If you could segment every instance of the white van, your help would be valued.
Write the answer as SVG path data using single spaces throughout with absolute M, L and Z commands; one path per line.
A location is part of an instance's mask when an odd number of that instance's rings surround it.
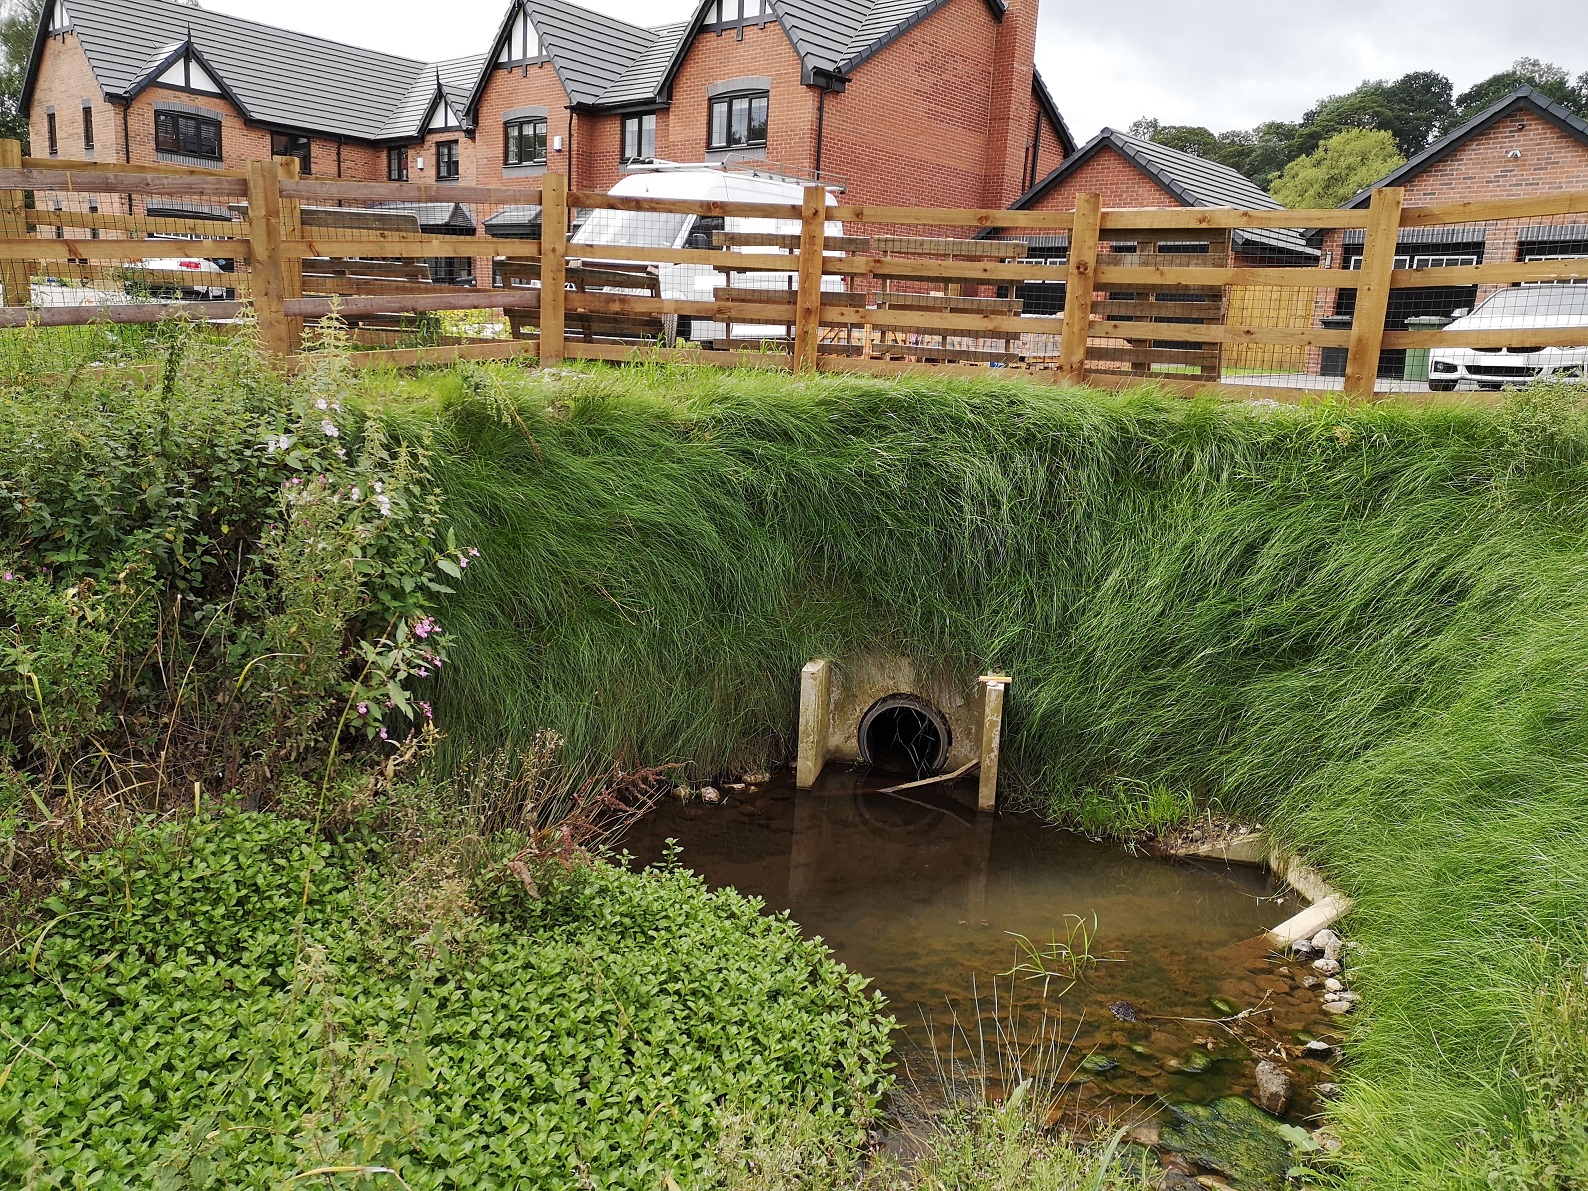
M 746 218 L 595 209 L 573 236 L 567 253 L 571 259 L 579 256 L 578 245 L 713 249 L 713 231 L 800 235 L 800 219 Z M 802 203 L 804 182 L 770 173 L 705 165 L 658 164 L 638 167 L 609 190 L 612 196 L 696 201 L 776 203 L 798 206 Z M 662 298 L 711 303 L 716 288 L 730 284 L 728 276 L 708 265 L 661 263 L 659 269 Z M 783 338 L 785 325 L 726 324 L 678 315 L 675 333 L 667 338 L 700 342 L 727 339 Z M 735 273 L 731 280 L 732 287 L 791 291 L 797 287 L 796 271 Z M 842 291 L 844 279 L 836 275 L 822 277 L 823 290 Z M 761 254 L 783 254 L 782 248 L 752 247 L 733 250 Z M 825 236 L 843 235 L 842 222 L 827 221 Z M 827 205 L 837 206 L 836 195 L 828 191 Z

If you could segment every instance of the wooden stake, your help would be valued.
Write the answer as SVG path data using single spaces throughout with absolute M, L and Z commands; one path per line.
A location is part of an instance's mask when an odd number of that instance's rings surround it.
M 825 188 L 818 184 L 804 187 L 799 257 L 793 366 L 797 370 L 813 370 L 816 366 L 820 333 L 822 268 L 824 235 L 827 210 Z
M 300 241 L 303 236 L 301 202 L 295 199 L 281 198 L 279 241 L 284 246 Z M 284 255 L 281 264 L 281 290 L 284 302 L 303 297 L 303 260 Z M 297 157 L 278 157 L 273 159 L 278 184 L 298 182 L 302 165 Z M 292 352 L 301 350 L 304 321 L 301 317 L 284 317 L 286 338 Z
M 1061 332 L 1059 372 L 1078 382 L 1084 377 L 1087 338 L 1089 334 L 1097 265 L 1099 234 L 1101 219 L 1101 195 L 1092 193 L 1078 195 L 1070 242 L 1066 298 Z
M 1353 400 L 1373 400 L 1405 191 L 1398 187 L 1382 187 L 1372 193 L 1362 266 L 1357 284 L 1356 301 L 1350 335 L 1344 390 L 1346 397 Z
M 29 305 L 31 299 L 31 277 L 34 263 L 25 259 L 0 263 L 0 285 L 3 289 L 3 301 L 5 306 L 18 307 Z M 20 190 L 0 191 L 0 236 L 20 239 L 28 236 L 25 203 L 25 192 Z M 0 142 L 0 169 L 20 169 L 22 165 L 21 141 L 3 138 Z
M 565 360 L 565 306 L 568 215 L 566 175 L 549 171 L 542 179 L 541 295 L 539 359 L 542 365 L 559 365 Z
M 291 324 L 283 308 L 286 297 L 285 259 L 282 250 L 282 203 L 279 174 L 273 160 L 256 160 L 247 163 L 248 226 L 251 255 L 251 291 L 262 344 L 268 353 L 284 362 L 292 355 L 295 347 Z

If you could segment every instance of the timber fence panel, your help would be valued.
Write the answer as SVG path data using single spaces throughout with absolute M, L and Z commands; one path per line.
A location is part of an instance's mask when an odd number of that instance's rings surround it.
M 1392 390 L 1417 400 L 1453 387 L 1489 389 L 1588 370 L 1588 193 L 1396 209 L 1397 195 L 1380 193 L 1366 209 L 1305 211 L 1190 208 L 1106 210 L 1089 198 L 1075 211 L 1013 211 L 835 204 L 813 186 L 797 204 L 645 199 L 572 191 L 554 174 L 533 188 L 294 178 L 292 164 L 264 163 L 246 173 L 23 158 L 13 142 L 0 148 L 0 328 L 154 322 L 171 316 L 226 325 L 252 303 L 265 343 L 288 365 L 299 358 L 301 323 L 337 313 L 350 327 L 364 365 L 416 366 L 468 359 L 668 360 L 895 375 L 926 368 L 973 374 L 991 365 L 1062 383 L 1082 378 L 1111 388 L 1151 381 L 1172 392 L 1213 391 L 1282 400 L 1341 390 L 1357 401 Z M 1481 305 L 1469 328 L 1441 329 Z

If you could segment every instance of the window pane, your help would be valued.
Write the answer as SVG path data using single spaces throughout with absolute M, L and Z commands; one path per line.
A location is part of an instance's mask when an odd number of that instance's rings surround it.
M 727 145 L 728 119 L 728 103 L 724 100 L 712 102 L 710 112 L 710 131 L 709 142 L 712 147 L 723 147 Z
M 769 101 L 767 96 L 756 96 L 751 98 L 748 142 L 754 144 L 765 144 L 767 139 L 768 123 L 768 107 Z
M 656 154 L 656 117 L 653 113 L 641 117 L 641 131 L 640 156 L 646 158 L 654 158 Z
M 731 122 L 729 140 L 731 146 L 744 145 L 747 141 L 749 126 L 750 104 L 748 97 L 736 97 L 731 102 Z
M 704 23 L 709 25 L 718 23 L 720 18 L 718 0 L 714 0 L 706 7 L 704 18 Z
M 631 160 L 639 156 L 639 122 L 637 118 L 629 117 L 624 119 L 622 131 L 622 157 L 626 160 Z
M 750 19 L 759 17 L 761 10 L 761 0 L 743 0 L 743 14 L 745 19 Z

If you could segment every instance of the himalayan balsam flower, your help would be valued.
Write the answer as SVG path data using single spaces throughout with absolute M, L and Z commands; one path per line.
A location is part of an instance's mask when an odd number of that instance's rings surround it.
M 428 669 L 421 667 L 415 672 L 419 678 L 427 678 L 431 675 Z
M 367 702 L 360 701 L 357 706 L 357 712 L 360 717 L 367 716 L 369 710 Z
M 479 550 L 474 547 L 470 547 L 468 551 L 469 556 L 477 559 L 480 555 Z
M 339 437 L 339 431 L 333 422 L 329 418 L 322 420 L 322 428 L 323 432 L 327 437 L 334 438 Z
M 15 577 L 14 572 L 8 570 L 3 573 L 3 580 L 6 582 L 11 582 L 15 581 Z
M 384 495 L 380 495 L 375 499 L 382 516 L 387 517 L 391 517 L 391 503 L 390 498 Z
M 383 726 L 379 731 L 379 738 L 384 741 L 389 739 L 387 729 Z
M 323 397 L 316 400 L 316 408 L 321 411 L 324 411 L 328 409 L 328 401 Z
M 361 488 L 355 486 L 350 489 L 350 496 L 355 501 L 362 500 Z
M 426 719 L 433 719 L 433 714 L 431 706 L 427 701 L 420 701 L 419 705 Z
M 416 636 L 422 639 L 427 637 L 439 627 L 431 617 L 425 617 L 414 625 L 413 631 Z

